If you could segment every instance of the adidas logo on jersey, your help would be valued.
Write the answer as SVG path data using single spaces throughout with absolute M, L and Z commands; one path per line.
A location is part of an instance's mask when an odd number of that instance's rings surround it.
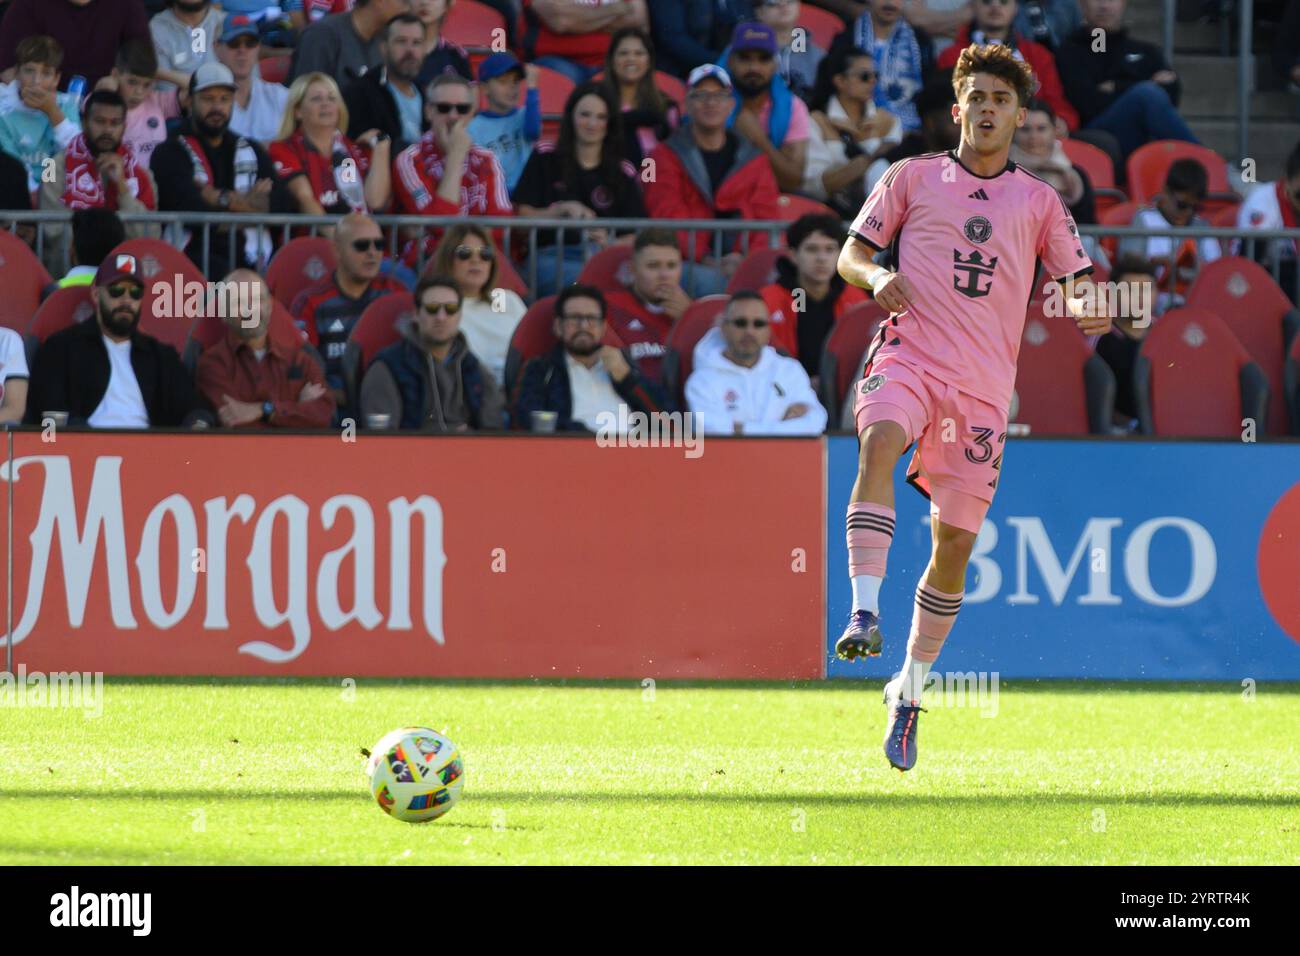
M 970 194 L 969 194 L 968 198 L 988 201 L 989 198 L 983 189 L 981 188 Z

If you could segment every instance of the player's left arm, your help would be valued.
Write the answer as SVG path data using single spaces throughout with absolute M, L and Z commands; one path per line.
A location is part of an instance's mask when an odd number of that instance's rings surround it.
M 1109 331 L 1111 324 L 1111 297 L 1098 294 L 1098 289 L 1090 276 L 1093 266 L 1084 249 L 1073 217 L 1056 191 L 1048 186 L 1043 199 L 1047 206 L 1039 246 L 1041 260 L 1051 276 L 1056 277 L 1068 312 L 1085 335 L 1100 335 Z
M 1058 281 L 1067 309 L 1081 331 L 1086 335 L 1101 335 L 1109 332 L 1112 324 L 1111 305 L 1112 297 L 1099 294 L 1097 287 L 1088 274 L 1078 278 L 1070 277 Z

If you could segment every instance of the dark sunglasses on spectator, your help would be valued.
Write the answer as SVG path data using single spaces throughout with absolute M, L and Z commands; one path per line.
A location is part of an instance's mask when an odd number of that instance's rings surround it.
M 108 286 L 107 290 L 108 294 L 111 298 L 119 299 L 124 297 L 129 294 L 133 301 L 140 301 L 143 297 L 144 291 L 141 286 L 133 283 L 117 283 Z
M 876 79 L 878 74 L 876 72 L 869 70 L 864 70 L 850 75 L 862 82 L 870 82 Z
M 594 325 L 601 323 L 603 320 L 601 316 L 597 315 L 583 315 L 568 314 L 560 316 L 560 321 L 576 324 L 583 323 Z
M 443 114 L 448 114 L 454 111 L 461 115 L 468 115 L 471 110 L 471 104 L 459 103 L 460 104 L 442 103 L 435 103 L 434 105 L 438 113 Z
M 448 315 L 454 315 L 459 311 L 459 307 L 454 303 L 443 303 L 427 303 L 422 306 L 424 312 L 431 316 L 435 316 L 444 313 Z
M 455 254 L 456 258 L 461 261 L 467 261 L 476 256 L 485 262 L 492 262 L 494 258 L 494 251 L 489 247 L 473 247 L 463 245 L 456 247 Z
M 1195 211 L 1201 206 L 1200 200 L 1192 201 L 1181 200 L 1175 197 L 1171 196 L 1170 201 L 1174 208 L 1182 212 Z
M 364 252 L 372 250 L 378 251 L 382 251 L 384 242 L 383 238 L 373 238 L 371 239 L 357 239 L 352 241 L 352 248 L 358 252 Z
M 765 319 L 733 319 L 729 323 L 737 328 L 744 329 L 750 328 L 759 329 L 766 328 L 769 324 L 769 320 Z
M 1005 6 L 1010 4 L 1011 0 L 979 0 L 985 5 L 992 5 L 996 4 Z
M 232 49 L 249 49 L 257 47 L 261 44 L 260 38 L 250 35 L 245 35 L 234 38 L 225 44 Z

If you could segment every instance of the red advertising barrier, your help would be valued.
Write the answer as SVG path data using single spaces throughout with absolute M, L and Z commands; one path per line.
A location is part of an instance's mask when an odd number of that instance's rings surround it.
M 698 458 L 674 448 L 602 448 L 591 437 L 417 437 L 197 434 L 60 433 L 49 443 L 37 431 L 13 434 L 13 465 L 3 464 L 0 478 L 13 483 L 13 659 L 33 670 L 102 671 L 109 674 L 811 679 L 823 675 L 824 493 L 822 442 L 794 440 L 706 441 Z

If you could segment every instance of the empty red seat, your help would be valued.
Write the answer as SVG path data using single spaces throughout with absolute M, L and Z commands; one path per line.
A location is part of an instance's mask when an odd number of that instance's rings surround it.
M 1017 422 L 1029 425 L 1035 434 L 1062 435 L 1107 434 L 1112 418 L 1117 388 L 1112 370 L 1089 344 L 1072 319 L 1047 315 L 1043 301 L 1033 301 L 1028 309 L 1019 352 L 1015 389 L 1019 400 Z
M 1240 437 L 1247 426 L 1242 421 L 1255 421 L 1255 432 L 1262 433 L 1266 424 L 1268 383 L 1264 373 L 1222 320 L 1204 308 L 1173 309 L 1154 322 L 1143 341 L 1134 369 L 1134 385 L 1142 433 L 1166 436 L 1207 437 Z
M 633 250 L 631 245 L 624 243 L 609 246 L 587 260 L 577 278 L 577 283 L 592 285 L 604 291 L 620 291 L 631 285 L 630 262 Z
M 24 340 L 25 352 L 30 370 L 33 363 L 36 350 L 48 337 L 78 322 L 93 318 L 94 312 L 90 286 L 73 286 L 56 290 L 42 302 L 32 318 Z
M 331 240 L 320 236 L 300 236 L 290 240 L 272 258 L 266 271 L 265 277 L 275 299 L 289 308 L 299 292 L 318 283 L 332 273 L 337 264 L 334 247 Z
M 778 259 L 788 256 L 788 251 L 783 248 L 766 248 L 752 252 L 741 261 L 729 281 L 725 291 L 730 295 L 743 289 L 757 291 L 776 280 L 776 264 Z
M 1270 392 L 1268 433 L 1278 435 L 1287 435 L 1289 414 L 1283 384 L 1283 361 L 1286 344 L 1300 329 L 1300 315 L 1266 270 L 1256 262 L 1240 257 L 1227 257 L 1204 265 L 1188 292 L 1186 302 L 1188 306 L 1206 309 L 1221 318 L 1268 378 Z
M 841 217 L 831 208 L 820 202 L 800 195 L 787 193 L 780 196 L 777 202 L 779 219 L 793 221 L 805 215 L 810 215 L 830 216 L 838 221 Z
M 40 261 L 24 241 L 8 231 L 0 230 L 0 326 L 14 330 L 21 335 L 27 331 L 40 304 L 42 291 L 53 281 Z
M 457 0 L 447 12 L 442 27 L 442 35 L 452 42 L 469 49 L 492 48 L 493 41 L 499 36 L 504 43 L 506 22 L 502 14 L 497 10 L 476 0 Z
M 1119 203 L 1128 201 L 1127 195 L 1116 187 L 1114 165 L 1110 155 L 1098 147 L 1079 139 L 1067 138 L 1060 142 L 1071 163 L 1083 169 L 1094 192 L 1095 206 L 1098 213 Z

